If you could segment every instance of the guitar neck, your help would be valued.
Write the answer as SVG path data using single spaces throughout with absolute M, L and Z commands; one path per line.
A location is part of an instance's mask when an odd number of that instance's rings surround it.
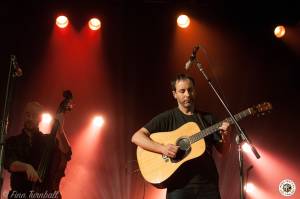
M 191 136 L 190 135 L 190 139 L 191 143 L 192 143 L 196 142 L 213 133 L 218 131 L 220 126 L 221 126 L 223 122 L 227 122 L 231 124 L 235 123 L 234 122 L 232 119 L 232 118 L 229 117 L 225 119 L 224 120 L 217 123 Z M 253 114 L 254 113 L 253 108 L 249 108 L 234 115 L 235 120 L 239 121 L 240 120 L 248 116 Z

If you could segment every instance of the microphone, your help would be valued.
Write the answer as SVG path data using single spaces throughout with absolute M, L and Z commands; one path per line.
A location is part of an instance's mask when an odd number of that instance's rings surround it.
M 15 55 L 11 55 L 11 61 L 13 65 L 14 69 L 14 76 L 19 77 L 23 75 L 22 69 L 20 68 L 18 62 L 17 63 L 16 57 Z
M 196 54 L 199 49 L 199 45 L 198 45 L 194 47 L 191 55 L 189 59 L 186 63 L 185 65 L 185 69 L 187 70 L 191 67 L 194 62 L 194 61 L 196 58 Z

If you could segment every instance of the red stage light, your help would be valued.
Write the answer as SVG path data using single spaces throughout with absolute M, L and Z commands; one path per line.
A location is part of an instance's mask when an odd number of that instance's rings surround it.
M 100 29 L 101 25 L 101 24 L 100 20 L 96 18 L 93 18 L 89 20 L 89 28 L 92 30 L 96 30 Z
M 186 15 L 180 15 L 177 19 L 177 25 L 181 28 L 187 28 L 189 26 L 190 22 L 190 20 L 188 16 Z
M 101 116 L 95 116 L 93 120 L 93 126 L 98 127 L 102 127 L 104 123 L 104 118 Z
M 68 23 L 68 18 L 65 16 L 60 16 L 56 18 L 56 25 L 61 28 L 63 28 L 67 27 Z

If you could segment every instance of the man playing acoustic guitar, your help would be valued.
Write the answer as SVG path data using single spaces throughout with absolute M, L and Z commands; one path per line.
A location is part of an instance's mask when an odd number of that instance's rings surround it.
M 230 126 L 228 122 L 223 122 L 218 131 L 203 138 L 201 147 L 192 144 L 191 140 L 192 136 L 177 143 L 171 143 L 167 141 L 172 139 L 172 133 L 177 135 L 181 128 L 188 130 L 189 121 L 196 124 L 196 129 L 203 129 L 215 123 L 213 116 L 209 113 L 198 111 L 195 108 L 195 83 L 192 77 L 180 73 L 171 83 L 173 96 L 177 101 L 178 107 L 164 112 L 156 116 L 143 127 L 132 135 L 132 142 L 136 144 L 141 149 L 147 151 L 154 152 L 154 154 L 161 154 L 162 164 L 170 165 L 170 170 L 178 164 L 179 165 L 175 172 L 166 180 L 164 185 L 167 189 L 167 199 L 220 199 L 220 195 L 218 183 L 218 174 L 216 166 L 212 156 L 212 147 L 215 147 L 218 151 L 222 153 L 226 147 L 225 146 L 228 142 L 228 135 L 230 131 Z M 151 137 L 158 132 L 165 132 L 165 142 L 154 141 Z M 190 158 L 187 156 L 192 155 L 203 146 L 203 153 L 199 156 Z M 165 171 L 169 171 L 164 168 L 159 170 L 162 176 Z M 147 166 L 152 164 L 149 161 Z M 185 159 L 190 159 L 183 163 Z M 152 163 L 153 167 L 157 163 Z M 185 145 L 188 148 L 185 150 Z M 142 166 L 139 161 L 139 166 Z M 155 182 L 156 178 L 153 181 Z

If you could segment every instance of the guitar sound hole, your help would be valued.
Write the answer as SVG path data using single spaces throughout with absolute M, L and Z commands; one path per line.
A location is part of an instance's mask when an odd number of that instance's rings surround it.
M 172 158 L 172 162 L 178 162 L 188 155 L 191 149 L 190 142 L 188 138 L 182 137 L 177 140 L 176 145 L 179 146 L 178 152 L 177 153 L 175 157 L 176 158 Z

